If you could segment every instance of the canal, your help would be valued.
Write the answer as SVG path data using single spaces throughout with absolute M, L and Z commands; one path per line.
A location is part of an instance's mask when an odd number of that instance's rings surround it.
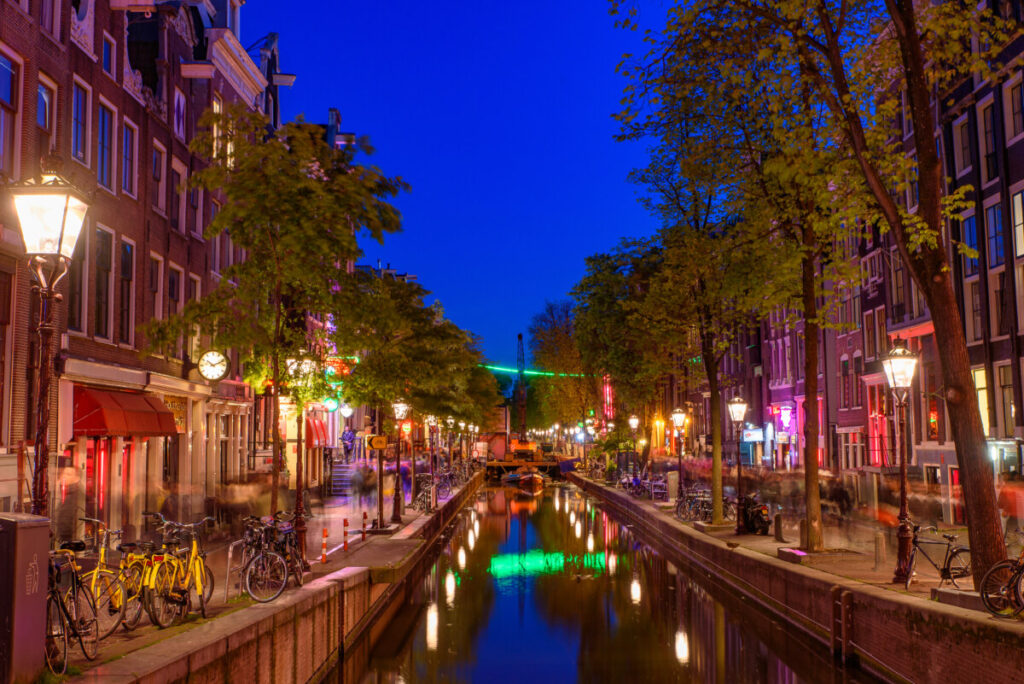
M 371 644 L 360 645 L 329 680 L 361 682 L 501 682 L 505 681 L 612 682 L 872 682 L 870 675 L 836 665 L 826 649 L 723 589 L 672 564 L 573 486 L 550 486 L 535 497 L 510 488 L 482 488 L 474 505 L 464 511 L 438 545 L 436 560 L 414 584 L 408 601 Z

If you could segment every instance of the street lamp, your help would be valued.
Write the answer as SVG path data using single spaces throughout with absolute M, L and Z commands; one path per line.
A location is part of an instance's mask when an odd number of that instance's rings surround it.
M 13 198 L 31 270 L 38 286 L 34 288 L 40 297 L 40 304 L 37 325 L 38 345 L 36 426 L 35 431 L 35 461 L 33 473 L 31 511 L 37 515 L 47 515 L 48 503 L 48 478 L 49 388 L 52 362 L 51 345 L 54 328 L 49 315 L 51 301 L 60 301 L 60 295 L 56 293 L 56 287 L 66 274 L 89 206 L 84 196 L 66 180 L 52 173 L 45 173 L 39 178 L 11 184 L 7 187 Z
M 677 442 L 677 454 L 678 470 L 677 493 L 677 498 L 682 498 L 682 434 L 676 436 Z M 681 431 L 685 427 L 686 415 L 682 408 L 675 408 L 671 414 L 671 421 L 677 432 Z
M 353 408 L 346 403 L 345 403 L 338 409 L 343 418 L 347 419 L 351 417 L 354 412 Z
M 743 513 L 741 469 L 741 444 L 742 432 L 739 431 L 737 441 L 737 474 L 736 533 L 739 534 L 746 532 Z M 743 422 L 747 409 L 747 403 L 741 396 L 737 396 L 727 401 L 727 406 L 730 418 L 735 426 L 742 430 Z
M 400 472 L 402 452 L 404 443 L 404 440 L 399 433 L 396 455 L 395 482 L 394 487 L 393 506 L 391 522 L 401 524 L 402 520 L 401 515 L 401 510 L 404 497 L 402 490 L 401 476 Z M 407 415 L 410 409 L 409 404 L 400 399 L 392 403 L 392 407 L 396 423 L 404 419 Z
M 906 406 L 908 394 L 911 387 L 918 360 L 918 355 L 907 349 L 899 339 L 882 362 L 887 382 L 894 396 L 898 415 L 900 466 L 900 499 L 897 566 L 893 578 L 893 583 L 905 583 L 908 576 L 910 555 L 913 535 L 910 525 L 907 494 L 907 459 L 905 433 Z
M 629 417 L 627 421 L 631 431 L 633 444 L 633 473 L 635 477 L 637 473 L 637 441 L 636 436 L 639 425 L 639 418 L 634 414 Z

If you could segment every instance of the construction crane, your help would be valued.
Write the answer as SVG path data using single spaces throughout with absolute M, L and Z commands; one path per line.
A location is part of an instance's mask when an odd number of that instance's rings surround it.
M 522 333 L 519 333 L 517 343 L 517 384 L 515 392 L 519 415 L 519 439 L 522 443 L 527 441 L 526 426 L 526 397 L 525 374 L 525 361 L 523 339 Z

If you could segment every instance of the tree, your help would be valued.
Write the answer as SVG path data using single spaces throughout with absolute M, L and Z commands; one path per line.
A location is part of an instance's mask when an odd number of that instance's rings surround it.
M 545 428 L 556 422 L 565 425 L 574 424 L 586 415 L 587 409 L 598 405 L 600 401 L 596 376 L 585 367 L 576 338 L 572 302 L 568 300 L 554 302 L 546 302 L 543 310 L 534 316 L 528 329 L 530 353 L 533 365 L 539 369 L 556 374 L 552 376 L 537 376 L 529 381 L 531 393 L 537 395 L 541 415 L 534 424 Z
M 346 279 L 344 264 L 360 255 L 356 237 L 363 234 L 377 240 L 401 227 L 399 213 L 387 202 L 407 186 L 400 178 L 388 178 L 375 169 L 354 164 L 353 150 L 336 150 L 325 144 L 321 128 L 297 122 L 288 124 L 266 136 L 267 117 L 243 107 L 232 108 L 221 114 L 206 113 L 190 148 L 211 163 L 191 176 L 192 185 L 223 196 L 222 208 L 205 229 L 204 238 L 212 240 L 229 231 L 232 244 L 245 254 L 242 259 L 222 270 L 217 286 L 200 300 L 187 302 L 179 314 L 151 322 L 143 329 L 149 350 L 170 350 L 197 332 L 210 336 L 213 347 L 237 349 L 245 378 L 254 389 L 271 391 L 274 432 L 271 511 L 276 510 L 282 449 L 278 426 L 285 359 L 323 352 L 324 328 L 307 324 L 307 313 L 332 314 L 333 294 Z
M 977 583 L 987 568 L 1005 557 L 993 481 L 950 264 L 953 248 L 947 222 L 958 217 L 962 194 L 945 195 L 945 176 L 934 136 L 935 93 L 942 97 L 963 80 L 989 73 L 998 48 L 1008 40 L 1007 27 L 988 10 L 969 3 L 919 3 L 908 0 L 857 3 L 839 2 L 792 2 L 788 0 L 712 0 L 708 2 L 679 2 L 670 10 L 665 33 L 677 46 L 696 46 L 765 118 L 761 122 L 777 140 L 792 140 L 792 108 L 788 106 L 794 92 L 807 100 L 805 110 L 816 114 L 817 139 L 828 143 L 816 149 L 824 155 L 843 154 L 859 174 L 872 212 L 864 217 L 869 223 L 877 219 L 891 233 L 899 254 L 925 299 L 932 316 L 947 405 L 962 481 Z M 895 133 L 896 118 L 910 123 L 912 144 L 904 146 Z M 916 194 L 917 208 L 913 213 L 898 198 L 910 186 Z M 633 12 L 622 23 L 635 27 Z M 620 3 L 613 1 L 613 13 L 619 13 Z

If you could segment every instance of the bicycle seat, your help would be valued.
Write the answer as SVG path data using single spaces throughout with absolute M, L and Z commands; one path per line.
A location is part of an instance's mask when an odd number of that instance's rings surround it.
M 135 551 L 139 547 L 138 543 L 134 542 L 124 542 L 117 545 L 116 550 L 122 553 L 130 553 Z
M 84 541 L 80 540 L 69 540 L 61 543 L 60 548 L 65 550 L 69 550 L 75 552 L 80 552 L 85 551 L 86 545 Z
M 942 534 L 942 537 L 951 542 L 955 541 L 958 539 L 958 535 L 952 534 Z
M 291 533 L 295 527 L 289 522 L 285 522 L 279 521 L 277 524 L 277 530 L 283 533 Z

